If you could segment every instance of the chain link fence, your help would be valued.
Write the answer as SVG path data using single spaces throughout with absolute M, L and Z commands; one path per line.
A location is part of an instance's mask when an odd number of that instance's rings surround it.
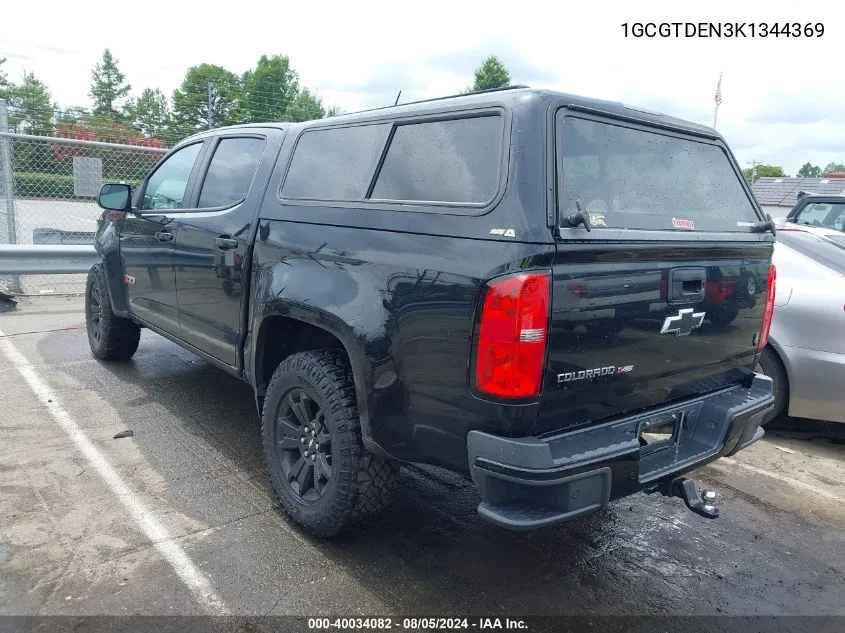
M 90 141 L 73 138 L 51 137 L 9 133 L 0 101 L 0 244 L 60 244 L 87 245 L 92 244 L 101 210 L 95 202 L 98 192 L 103 182 L 124 182 L 135 186 L 167 150 L 159 147 Z M 80 293 L 84 291 L 85 275 L 37 275 L 15 276 L 0 276 L 0 289 L 18 295 L 61 294 Z

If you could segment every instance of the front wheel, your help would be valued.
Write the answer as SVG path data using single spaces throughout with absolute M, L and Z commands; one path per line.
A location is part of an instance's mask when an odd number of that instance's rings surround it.
M 140 338 L 140 328 L 136 323 L 116 315 L 112 311 L 107 291 L 105 278 L 101 265 L 91 267 L 87 278 L 85 299 L 86 326 L 90 350 L 95 357 L 102 360 L 129 360 L 137 350 Z
M 363 446 L 353 380 L 346 356 L 338 350 L 321 350 L 295 354 L 284 360 L 275 371 L 267 391 L 262 418 L 263 445 L 272 486 L 285 512 L 302 528 L 315 536 L 330 537 L 356 527 L 382 510 L 392 500 L 398 481 L 399 463 L 368 453 Z

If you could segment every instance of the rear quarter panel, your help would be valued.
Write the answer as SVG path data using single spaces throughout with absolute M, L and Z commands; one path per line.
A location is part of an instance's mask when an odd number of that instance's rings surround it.
M 537 405 L 501 406 L 475 398 L 469 388 L 469 360 L 474 316 L 482 280 L 506 273 L 550 264 L 552 246 L 463 239 L 262 219 L 253 258 L 252 332 L 259 332 L 261 321 L 272 315 L 285 315 L 329 330 L 343 343 L 352 364 L 364 433 L 395 458 L 437 463 L 461 469 L 466 467 L 466 435 L 472 428 L 513 436 L 529 434 L 536 418 Z

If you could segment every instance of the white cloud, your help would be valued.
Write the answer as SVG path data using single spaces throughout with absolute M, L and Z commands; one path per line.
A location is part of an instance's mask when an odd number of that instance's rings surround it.
M 836 31 L 838 12 L 833 3 L 816 3 L 810 13 L 796 0 L 756 0 L 740 3 L 721 0 L 692 4 L 665 1 L 633 3 L 617 0 L 589 3 L 549 3 L 541 0 L 470 2 L 436 0 L 414 5 L 379 0 L 352 3 L 327 0 L 319 4 L 242 1 L 227 5 L 181 3 L 176 0 L 150 0 L 127 11 L 112 0 L 84 0 L 75 3 L 53 0 L 39 2 L 36 20 L 31 5 L 16 1 L 3 9 L 4 26 L 0 54 L 9 58 L 6 69 L 15 78 L 25 67 L 46 82 L 63 105 L 87 104 L 90 69 L 107 45 L 136 91 L 155 85 L 170 93 L 180 82 L 187 66 L 209 61 L 243 73 L 263 53 L 287 53 L 304 84 L 317 89 L 328 102 L 348 110 L 391 104 L 401 89 L 403 101 L 458 92 L 472 82 L 471 71 L 488 53 L 501 55 L 516 82 L 635 104 L 712 126 L 714 92 L 720 71 L 724 71 L 718 129 L 725 134 L 743 165 L 752 160 L 776 163 L 792 174 L 805 162 L 845 162 L 845 130 L 841 105 L 845 100 L 845 84 L 833 81 L 827 60 L 837 60 L 842 35 Z M 822 38 L 624 38 L 622 23 L 667 22 L 763 22 L 821 22 L 827 30 Z

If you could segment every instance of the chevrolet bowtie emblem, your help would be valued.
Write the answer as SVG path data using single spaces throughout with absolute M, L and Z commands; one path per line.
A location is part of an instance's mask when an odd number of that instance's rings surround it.
M 696 312 L 691 308 L 686 309 L 680 309 L 677 315 L 667 317 L 664 322 L 660 332 L 662 334 L 673 333 L 677 336 L 682 336 L 689 335 L 693 329 L 701 327 L 705 316 L 704 312 Z

